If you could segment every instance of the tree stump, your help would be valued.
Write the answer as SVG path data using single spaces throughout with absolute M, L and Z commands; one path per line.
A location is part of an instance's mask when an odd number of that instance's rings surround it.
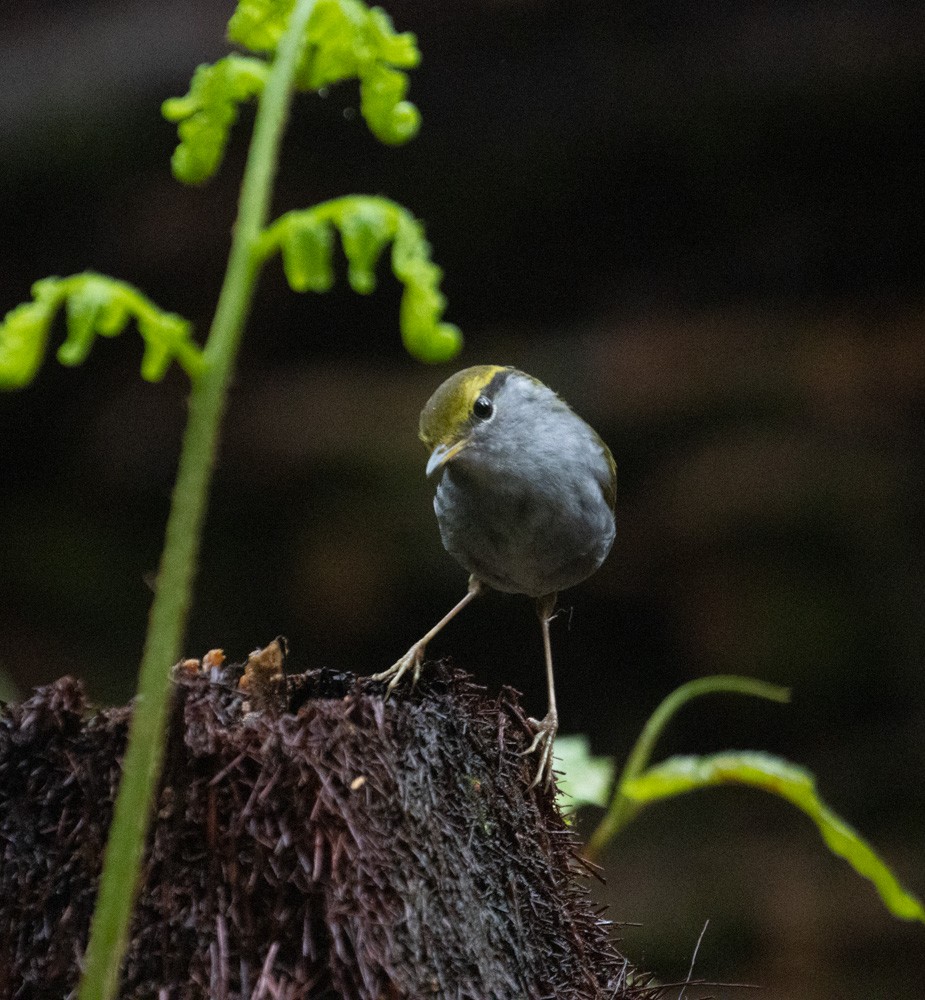
M 385 702 L 382 684 L 322 669 L 283 679 L 278 648 L 268 664 L 254 657 L 246 670 L 211 656 L 178 667 L 166 759 L 120 993 L 125 998 L 244 1000 L 447 998 L 481 1000 L 654 998 L 657 992 L 617 951 L 579 876 L 585 874 L 576 843 L 549 793 L 527 790 L 533 759 L 519 756 L 531 733 L 515 693 L 505 688 L 494 701 L 463 672 L 431 663 L 416 690 L 404 684 Z M 66 676 L 0 713 L 0 998 L 65 997 L 74 988 L 87 936 L 131 709 L 124 707 L 90 713 L 80 683 Z

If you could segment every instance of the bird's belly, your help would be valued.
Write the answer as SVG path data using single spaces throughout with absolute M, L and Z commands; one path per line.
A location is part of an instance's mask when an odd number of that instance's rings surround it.
M 603 497 L 582 494 L 579 490 L 565 491 L 559 496 L 508 487 L 505 491 L 478 489 L 470 482 L 462 486 L 445 474 L 438 487 L 434 503 L 444 546 L 466 569 L 484 583 L 498 590 L 538 597 L 564 590 L 584 580 L 596 570 L 609 552 L 614 536 L 613 514 Z

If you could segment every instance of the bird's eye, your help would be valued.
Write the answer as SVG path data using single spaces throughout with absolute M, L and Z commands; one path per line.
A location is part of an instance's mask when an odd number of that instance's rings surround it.
M 481 420 L 487 420 L 493 415 L 493 403 L 485 396 L 478 397 L 473 405 L 473 411 L 474 416 Z

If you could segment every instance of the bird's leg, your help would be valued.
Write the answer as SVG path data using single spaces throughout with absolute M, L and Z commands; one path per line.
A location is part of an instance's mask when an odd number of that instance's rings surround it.
M 539 765 L 535 776 L 528 789 L 532 789 L 542 782 L 547 789 L 551 786 L 553 778 L 553 746 L 558 727 L 558 719 L 555 695 L 551 645 L 549 624 L 552 618 L 557 594 L 551 594 L 539 599 L 537 603 L 537 609 L 542 631 L 548 690 L 548 712 L 542 720 L 530 719 L 537 731 L 534 740 L 524 753 L 525 756 L 539 749 Z
M 370 679 L 377 681 L 389 681 L 386 691 L 386 698 L 407 672 L 413 669 L 412 686 L 416 685 L 419 679 L 425 651 L 427 644 L 464 608 L 483 591 L 484 585 L 473 576 L 470 576 L 467 593 L 443 618 L 409 649 L 407 653 L 386 670 L 380 673 L 372 675 Z

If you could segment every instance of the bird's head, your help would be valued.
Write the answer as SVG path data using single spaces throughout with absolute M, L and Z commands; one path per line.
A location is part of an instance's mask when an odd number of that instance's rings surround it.
M 508 479 L 536 482 L 545 477 L 564 474 L 567 467 L 583 466 L 596 478 L 612 510 L 616 491 L 616 466 L 608 446 L 556 394 L 537 379 L 512 367 L 485 365 L 462 369 L 442 383 L 427 402 L 420 416 L 419 436 L 431 454 L 426 469 L 429 478 L 457 460 L 464 464 L 470 477 L 497 477 L 500 472 Z
M 427 476 L 433 475 L 456 457 L 476 439 L 495 415 L 495 397 L 509 376 L 516 374 L 513 368 L 488 365 L 480 365 L 461 370 L 442 383 L 424 407 L 420 417 L 419 436 L 431 454 L 427 466 Z

